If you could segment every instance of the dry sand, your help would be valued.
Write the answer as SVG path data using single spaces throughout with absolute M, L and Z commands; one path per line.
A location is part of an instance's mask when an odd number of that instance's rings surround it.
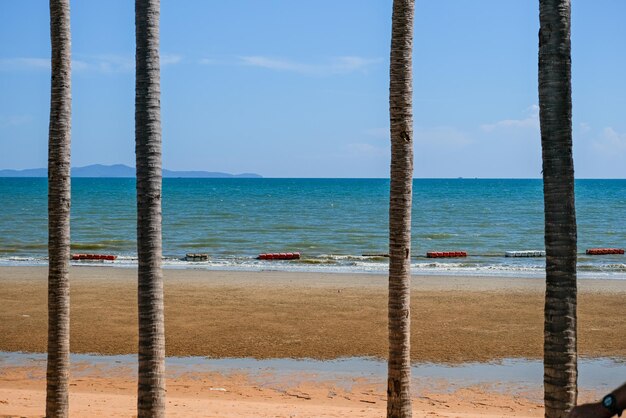
M 330 359 L 355 356 L 386 357 L 386 277 L 371 275 L 264 272 L 231 272 L 165 269 L 166 338 L 168 356 L 186 356 Z M 541 358 L 543 328 L 543 281 L 538 279 L 420 276 L 412 280 L 412 359 L 417 362 L 453 363 L 516 358 Z M 308 388 L 292 387 L 287 390 L 308 394 L 302 398 L 275 390 L 262 390 L 244 376 L 211 376 L 211 385 L 229 386 L 228 392 L 208 391 L 208 376 L 173 376 L 168 381 L 169 416 L 299 416 L 383 416 L 384 389 L 366 385 L 352 389 L 348 394 L 329 397 L 334 382 L 321 382 Z M 97 267 L 73 267 L 71 271 L 72 353 L 126 354 L 136 352 L 136 269 Z M 0 272 L 0 351 L 44 352 L 46 347 L 46 267 L 1 267 Z M 626 294 L 626 282 L 606 280 L 582 280 L 579 292 L 579 349 L 581 356 L 626 358 L 626 316 L 622 315 Z M 464 393 L 421 394 L 415 398 L 416 416 L 543 416 L 537 401 L 467 387 Z M 72 383 L 72 416 L 130 416 L 134 408 L 134 381 L 132 374 L 112 376 L 92 374 Z M 0 368 L 0 414 L 37 416 L 43 404 L 45 379 L 36 377 L 41 370 Z M 100 415 L 95 405 L 105 402 Z M 372 393 L 371 398 L 359 399 L 363 393 Z

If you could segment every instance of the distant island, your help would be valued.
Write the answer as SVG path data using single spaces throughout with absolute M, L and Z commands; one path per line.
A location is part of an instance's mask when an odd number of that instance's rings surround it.
M 94 164 L 82 167 L 71 168 L 71 177 L 92 177 L 115 178 L 131 178 L 136 176 L 135 168 L 121 164 L 109 165 Z M 231 174 L 220 172 L 196 171 L 179 171 L 163 169 L 163 178 L 262 178 L 262 176 L 254 173 Z M 0 177 L 47 177 L 47 168 L 37 168 L 35 169 L 13 170 L 0 170 Z

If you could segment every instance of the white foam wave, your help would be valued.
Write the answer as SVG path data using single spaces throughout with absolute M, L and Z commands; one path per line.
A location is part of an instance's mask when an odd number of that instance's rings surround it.
M 387 274 L 389 261 L 365 256 L 324 254 L 316 257 L 304 257 L 300 260 L 258 260 L 253 257 L 216 257 L 203 261 L 187 261 L 181 258 L 164 257 L 163 268 L 250 271 L 286 271 L 299 272 Z M 500 263 L 492 259 L 468 259 L 461 260 L 420 260 L 410 264 L 414 275 L 496 276 L 513 277 L 532 277 L 541 278 L 545 276 L 545 268 L 543 263 L 524 262 Z M 582 278 L 626 279 L 626 263 L 599 264 L 579 263 L 578 276 Z M 72 265 L 84 265 L 118 267 L 137 267 L 137 255 L 121 255 L 114 261 L 99 260 L 95 261 L 72 261 Z M 0 257 L 0 266 L 38 266 L 47 265 L 47 257 L 25 257 L 11 256 L 9 257 Z

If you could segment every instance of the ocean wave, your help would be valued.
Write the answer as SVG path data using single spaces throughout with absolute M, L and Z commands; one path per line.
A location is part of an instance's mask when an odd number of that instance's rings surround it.
M 338 261 L 348 261 L 361 260 L 365 260 L 369 259 L 369 256 L 361 255 L 351 255 L 331 254 L 321 254 L 317 256 L 314 258 L 320 259 L 324 259 Z
M 183 258 L 170 255 L 163 258 L 163 268 L 182 268 L 216 270 L 240 270 L 253 271 L 268 270 L 302 272 L 359 273 L 388 274 L 388 258 L 359 255 L 322 254 L 318 256 L 304 256 L 298 260 L 259 260 L 252 256 L 211 256 L 206 261 L 187 261 Z M 511 260 L 513 262 L 497 262 L 495 258 L 476 258 L 441 260 L 414 260 L 411 264 L 412 273 L 416 275 L 449 275 L 468 276 L 545 277 L 545 263 L 530 259 Z M 603 278 L 626 279 L 626 263 L 596 263 L 580 263 L 578 269 L 580 278 Z M 92 265 L 118 267 L 135 267 L 137 263 L 137 255 L 128 253 L 119 255 L 115 261 L 95 260 L 72 261 L 72 265 Z M 9 255 L 0 258 L 0 266 L 36 266 L 47 265 L 47 257 L 34 257 Z
M 99 250 L 103 249 L 110 248 L 109 246 L 105 244 L 93 243 L 72 243 L 70 247 L 72 251 L 73 250 Z
M 595 265 L 587 264 L 580 264 L 577 266 L 579 271 L 593 271 L 608 272 L 612 271 L 619 272 L 626 272 L 626 264 L 620 263 L 614 263 L 610 264 L 593 264 Z
M 136 248 L 136 241 L 132 240 L 120 239 L 101 239 L 99 240 L 91 240 L 87 241 L 77 242 L 76 241 L 71 243 L 71 248 L 78 250 L 83 249 L 87 250 L 94 249 L 105 249 L 105 248 L 114 250 L 119 249 L 117 250 L 123 249 Z
M 46 242 L 36 243 L 22 243 L 8 244 L 4 244 L 0 246 L 0 253 L 5 252 L 9 252 L 13 253 L 28 250 L 47 250 L 48 246 L 47 240 Z
M 191 248 L 197 249 L 204 248 L 204 249 L 209 248 L 215 248 L 219 246 L 219 241 L 210 241 L 206 241 L 198 242 L 194 242 L 185 244 L 186 247 Z
M 303 264 L 317 265 L 324 264 L 330 264 L 334 265 L 338 263 L 334 260 L 330 259 L 322 259 L 308 258 L 304 258 L 306 259 L 296 260 L 291 260 L 289 261 L 296 262 Z

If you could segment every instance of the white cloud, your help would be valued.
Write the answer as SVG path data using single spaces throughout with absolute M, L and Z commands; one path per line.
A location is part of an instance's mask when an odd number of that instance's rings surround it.
M 310 71 L 314 68 L 306 64 L 297 63 L 292 61 L 276 59 L 266 57 L 258 56 L 245 56 L 240 58 L 244 64 L 248 65 L 277 70 L 282 70 L 300 72 L 305 72 Z
M 366 143 L 352 143 L 347 145 L 348 150 L 352 155 L 366 157 L 373 157 L 388 156 L 390 152 L 388 147 L 382 147 L 373 145 Z
M 626 153 L 626 134 L 617 132 L 612 127 L 608 127 L 603 130 L 601 137 L 594 140 L 592 144 L 595 150 L 610 157 L 618 157 Z
M 591 131 L 591 127 L 589 123 L 583 122 L 582 121 L 579 125 L 580 132 L 583 134 L 587 133 Z
M 135 63 L 134 59 L 126 56 L 110 55 L 99 55 L 97 56 L 87 57 L 86 66 L 83 70 L 88 71 L 95 71 L 108 74 L 130 72 L 134 71 Z
M 333 59 L 329 67 L 333 72 L 350 72 L 364 70 L 369 67 L 376 64 L 377 64 L 383 61 L 379 59 L 369 59 L 361 57 L 355 56 L 344 56 Z
M 89 69 L 89 65 L 87 62 L 79 60 L 72 60 L 72 70 L 77 71 L 84 71 Z
M 182 60 L 182 56 L 174 54 L 162 54 L 160 58 L 160 60 L 161 66 L 165 66 L 177 64 L 181 62 Z
M 481 125 L 481 129 L 486 132 L 493 132 L 499 130 L 507 130 L 530 129 L 539 129 L 539 108 L 537 105 L 533 105 L 527 109 L 528 117 L 521 119 L 509 119 L 498 121 L 494 123 Z
M 79 55 L 80 59 L 72 59 L 72 69 L 77 72 L 94 71 L 105 73 L 114 73 L 130 71 L 134 68 L 134 60 L 126 57 L 113 55 L 83 56 Z M 0 70 L 11 71 L 18 71 L 30 69 L 50 71 L 51 65 L 51 58 L 10 58 L 0 60 Z
M 49 70 L 51 65 L 50 58 L 7 58 L 3 59 L 0 59 L 0 70 L 7 71 L 24 70 L 28 69 L 41 70 Z
M 129 73 L 134 71 L 135 65 L 135 61 L 134 57 L 111 54 L 97 55 L 84 55 L 78 54 L 76 58 L 72 60 L 72 70 L 80 73 L 85 72 L 94 72 L 106 74 Z M 41 70 L 50 71 L 51 65 L 50 58 L 9 58 L 5 59 L 0 59 L 0 70 L 6 71 Z M 174 54 L 161 54 L 161 65 L 166 66 L 176 64 L 182 61 L 182 57 Z
M 354 56 L 346 56 L 334 58 L 325 63 L 304 63 L 285 59 L 262 56 L 244 56 L 239 58 L 241 63 L 245 65 L 264 68 L 273 70 L 293 72 L 306 75 L 323 75 L 344 74 L 359 71 L 363 71 L 372 66 L 382 61 L 379 59 L 370 59 Z

